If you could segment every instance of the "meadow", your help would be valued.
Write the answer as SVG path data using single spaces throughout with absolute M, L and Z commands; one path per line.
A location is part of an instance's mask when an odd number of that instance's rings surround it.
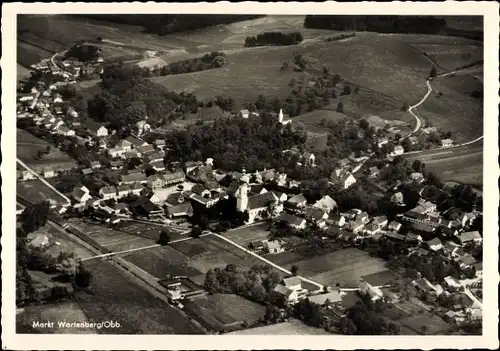
M 41 181 L 38 179 L 32 179 L 34 180 L 22 181 L 18 181 L 16 187 L 16 194 L 22 198 L 28 200 L 36 199 L 36 201 L 48 201 L 53 204 L 59 205 L 66 204 L 67 200 L 62 197 L 57 193 L 48 187 Z
M 265 240 L 269 238 L 269 224 L 264 222 L 258 224 L 241 228 L 230 230 L 224 233 L 224 236 L 233 241 L 245 247 L 249 245 L 252 241 L 261 240 Z
M 322 329 L 308 326 L 299 320 L 292 319 L 286 322 L 266 326 L 247 329 L 230 333 L 228 334 L 239 335 L 284 335 L 282 336 L 291 335 L 333 335 L 327 332 Z

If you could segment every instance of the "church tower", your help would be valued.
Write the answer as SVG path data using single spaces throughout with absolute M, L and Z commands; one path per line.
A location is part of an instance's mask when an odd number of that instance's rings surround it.
M 278 122 L 281 124 L 283 124 L 284 115 L 282 109 L 280 109 L 278 116 Z
M 238 190 L 237 195 L 237 211 L 240 212 L 244 212 L 247 210 L 248 204 L 248 183 L 246 182 L 242 182 Z

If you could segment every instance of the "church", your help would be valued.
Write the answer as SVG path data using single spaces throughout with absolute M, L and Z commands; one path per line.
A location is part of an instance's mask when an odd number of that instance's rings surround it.
M 247 212 L 248 218 L 245 224 L 250 224 L 268 217 L 266 216 L 274 217 L 278 216 L 283 210 L 283 202 L 281 202 L 279 197 L 273 191 L 248 196 L 249 188 L 249 176 L 243 176 L 240 180 L 241 183 L 235 195 L 237 200 L 237 212 Z M 269 209 L 273 210 L 272 213 L 268 214 Z

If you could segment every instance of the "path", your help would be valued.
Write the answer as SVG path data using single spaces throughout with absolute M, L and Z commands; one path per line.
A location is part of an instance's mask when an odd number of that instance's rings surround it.
M 289 275 L 293 275 L 292 274 L 291 272 L 276 264 L 266 259 L 250 250 L 249 250 L 229 239 L 223 236 L 216 233 L 210 233 L 213 235 L 231 244 L 236 247 L 266 263 L 283 272 Z M 314 285 L 318 287 L 318 289 L 323 289 L 324 286 L 321 284 L 306 278 L 300 276 L 296 276 L 299 278 L 303 281 L 307 282 Z
M 60 196 L 65 200 L 66 200 L 68 204 L 71 204 L 71 200 L 65 195 L 63 194 L 55 188 L 41 176 L 23 162 L 18 158 L 16 158 L 18 163 L 22 166 L 37 178 L 44 184 Z
M 409 107 L 408 112 L 414 117 L 416 121 L 416 125 L 414 129 L 410 135 L 415 133 L 420 129 L 421 125 L 421 121 L 419 117 L 413 112 L 413 110 L 424 102 L 432 92 L 432 88 L 429 82 L 429 80 L 426 80 L 426 82 L 428 90 L 427 92 L 421 100 L 417 103 L 416 104 Z

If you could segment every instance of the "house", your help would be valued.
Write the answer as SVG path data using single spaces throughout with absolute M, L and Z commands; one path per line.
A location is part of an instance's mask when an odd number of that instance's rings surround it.
M 422 128 L 422 132 L 426 134 L 430 134 L 433 133 L 437 131 L 437 128 L 435 127 L 427 127 L 423 129 Z
M 382 291 L 379 287 L 375 287 L 373 286 L 369 283 L 365 281 L 361 281 L 358 286 L 361 293 L 362 293 L 369 296 L 370 297 L 372 301 L 374 301 L 382 299 L 384 295 Z
M 184 182 L 186 177 L 185 173 L 180 169 L 179 169 L 175 171 L 168 171 L 160 174 L 163 178 L 164 186 L 169 186 L 175 184 Z
M 451 139 L 444 139 L 440 141 L 442 142 L 441 143 L 442 147 L 451 147 L 453 144 L 453 140 Z
M 145 145 L 140 145 L 142 146 L 135 147 L 136 152 L 144 157 L 154 153 L 155 151 L 154 147 L 151 145 L 146 143 Z M 160 159 L 163 160 L 163 157 Z
M 355 232 L 342 231 L 338 237 L 346 242 L 353 242 L 357 240 L 360 236 Z
M 326 227 L 326 219 L 328 219 L 328 213 L 324 212 L 322 209 L 311 207 L 313 208 L 307 208 L 305 214 L 306 219 L 314 223 L 319 227 L 322 228 Z
M 220 198 L 218 197 L 213 197 L 215 198 L 201 196 L 195 193 L 190 195 L 190 199 L 197 202 L 207 208 L 213 207 L 216 203 L 220 201 Z
M 458 280 L 451 276 L 448 276 L 444 278 L 444 281 L 447 287 L 453 290 L 458 290 L 462 289 L 462 285 L 460 284 Z
M 50 241 L 48 236 L 45 234 L 39 234 L 31 233 L 26 237 L 28 246 L 34 248 L 42 248 L 46 247 L 50 245 Z
M 186 217 L 191 217 L 193 214 L 193 208 L 190 202 L 185 202 L 187 203 L 184 203 L 169 207 L 166 209 L 166 213 L 167 217 L 173 219 L 173 218 Z
M 351 163 L 352 162 L 348 159 L 350 158 L 344 158 L 339 161 L 339 166 L 341 169 L 345 169 L 349 167 Z
M 166 147 L 166 141 L 163 139 L 156 139 L 153 143 L 153 145 L 157 148 L 161 150 L 164 150 Z
M 268 241 L 269 240 L 264 240 L 263 243 L 264 250 L 268 253 L 272 254 L 279 253 L 283 252 L 284 250 L 284 248 L 283 248 L 278 240 Z
M 298 194 L 289 199 L 288 200 L 287 202 L 294 207 L 300 208 L 304 207 L 307 203 L 307 200 L 304 195 L 300 194 Z
M 85 168 L 81 170 L 83 175 L 89 175 L 93 173 L 93 170 L 90 168 Z
M 307 223 L 305 219 L 286 213 L 282 213 L 277 219 L 278 222 L 282 222 L 293 228 L 298 230 L 305 229 Z
M 82 185 L 74 188 L 72 192 L 72 197 L 79 203 L 86 203 L 91 197 L 89 193 L 89 189 Z
M 130 144 L 130 148 L 139 148 L 139 147 L 148 145 L 148 143 L 141 139 L 133 135 L 130 135 L 124 140 Z M 121 145 L 122 147 L 124 146 L 122 145 Z
M 156 162 L 150 163 L 151 168 L 157 172 L 160 172 L 165 170 L 166 168 L 163 162 L 164 161 L 160 161 Z
M 339 227 L 343 227 L 344 226 L 346 222 L 346 218 L 342 215 L 338 214 L 331 214 L 329 218 L 328 217 L 328 222 Z
M 273 290 L 273 293 L 278 296 L 286 302 L 286 303 L 290 304 L 294 304 L 298 302 L 299 298 L 298 296 L 298 292 L 294 290 L 286 288 L 286 287 L 280 284 L 277 284 Z
M 117 191 L 116 187 L 112 186 L 107 186 L 109 187 L 103 187 L 99 190 L 99 194 L 104 200 L 113 199 L 111 198 L 116 199 L 117 195 Z
M 125 154 L 128 151 L 123 148 L 119 147 L 115 147 L 108 150 L 108 155 L 113 158 L 117 158 L 118 157 L 123 158 Z
M 378 138 L 377 143 L 377 144 L 380 149 L 383 145 L 388 143 L 389 141 L 387 137 L 381 137 L 383 138 Z
M 53 169 L 49 168 L 44 168 L 42 171 L 42 176 L 45 178 L 50 178 L 55 177 L 55 171 Z
M 327 195 L 322 198 L 313 204 L 313 207 L 318 208 L 329 214 L 332 211 L 336 208 L 337 208 L 337 203 L 329 196 Z
M 133 213 L 140 216 L 146 216 L 150 218 L 160 217 L 164 215 L 164 210 L 160 208 L 145 197 L 139 197 L 135 202 L 131 204 L 131 208 Z
M 149 182 L 145 174 L 141 173 L 130 173 L 132 174 L 121 175 L 120 179 L 119 184 L 131 184 L 137 182 L 141 183 L 145 183 Z
M 330 178 L 330 182 L 334 185 L 338 186 L 344 189 L 348 188 L 355 183 L 356 183 L 356 180 L 352 174 L 345 171 L 341 169 L 336 169 L 331 173 Z
M 373 221 L 372 219 L 372 224 L 373 224 L 381 228 L 383 228 L 388 225 L 388 220 L 386 216 L 376 216 L 378 217 L 374 217 Z
M 419 184 L 423 183 L 425 180 L 425 178 L 422 173 L 418 172 L 414 172 L 410 174 L 410 178 L 414 183 Z
M 461 245 L 464 246 L 472 243 L 477 245 L 482 243 L 482 238 L 479 232 L 477 231 L 472 231 L 468 232 L 465 232 L 458 235 L 457 238 Z
M 278 123 L 282 125 L 284 125 L 288 124 L 292 122 L 288 115 L 286 117 L 283 113 L 283 111 L 281 108 L 278 115 Z
M 435 238 L 431 240 L 425 242 L 426 246 L 432 251 L 437 251 L 443 249 L 443 246 L 441 241 L 439 238 Z
M 458 253 L 457 252 L 460 247 L 456 244 L 450 241 L 445 241 L 443 245 L 443 253 L 447 256 L 451 258 L 455 258 L 458 257 Z
M 95 161 L 91 161 L 90 163 L 90 167 L 93 169 L 97 169 L 101 168 L 101 164 L 99 160 L 98 162 L 97 160 Z
M 86 122 L 86 130 L 91 136 L 98 137 L 106 137 L 108 136 L 108 132 L 107 128 L 96 122 L 90 120 Z
M 311 295 L 306 298 L 312 303 L 314 303 L 321 306 L 325 306 L 328 302 L 331 304 L 341 304 L 342 302 L 342 297 L 339 292 L 339 291 L 334 290 L 334 291 L 323 294 L 315 295 Z
M 481 262 L 476 262 L 472 264 L 476 275 L 476 277 L 482 278 L 483 272 L 483 263 Z
M 381 229 L 379 226 L 375 225 L 372 223 L 371 223 L 364 227 L 362 231 L 366 234 L 369 235 L 373 235 L 381 231 Z
M 415 233 L 410 232 L 406 234 L 406 241 L 409 243 L 419 243 L 423 241 L 423 239 L 420 235 Z
M 415 145 L 418 144 L 418 138 L 414 136 L 412 136 L 408 138 L 411 144 L 411 145 Z
M 424 223 L 414 222 L 416 223 L 412 223 L 412 229 L 415 231 L 425 233 L 431 233 L 435 232 L 436 228 L 435 226 L 429 225 L 428 223 Z
M 313 153 L 309 152 L 305 152 L 302 156 L 303 162 L 305 166 L 309 165 L 314 166 L 315 164 L 315 157 Z
M 389 231 L 384 233 L 384 236 L 391 240 L 396 241 L 407 241 L 408 237 L 397 233 L 395 232 Z
M 250 243 L 250 248 L 257 252 L 260 252 L 264 250 L 264 241 L 260 240 L 255 240 Z
M 430 252 L 427 250 L 421 247 L 422 248 L 420 248 L 413 253 L 417 255 L 417 256 L 424 257 L 428 256 Z
M 118 148 L 124 150 L 124 152 L 126 151 L 130 151 L 132 148 L 132 142 L 126 139 L 121 139 L 115 146 L 115 148 Z
M 20 175 L 20 179 L 24 181 L 33 179 L 37 178 L 31 172 L 26 170 L 22 170 Z
M 57 133 L 66 136 L 74 136 L 76 131 L 72 130 L 65 125 L 63 124 L 64 125 L 60 125 L 57 130 Z
M 396 156 L 404 154 L 404 150 L 403 146 L 399 145 L 397 145 L 393 148 L 395 149 L 390 153 L 390 156 Z
M 392 202 L 397 205 L 401 206 L 405 206 L 403 194 L 400 192 L 396 192 L 398 193 L 393 194 L 391 198 L 391 202 Z
M 473 256 L 467 253 L 465 253 L 461 254 L 457 252 L 459 255 L 459 257 L 455 260 L 459 265 L 460 268 L 464 270 L 467 269 L 472 268 L 474 263 L 476 263 L 476 261 Z
M 120 198 L 127 196 L 130 192 L 130 185 L 125 183 L 123 184 L 118 185 L 117 190 L 117 197 Z
M 368 223 L 370 219 L 368 214 L 366 212 L 362 212 L 360 213 L 356 216 L 356 220 L 362 221 L 362 222 L 366 224 L 367 223 Z
M 356 219 L 356 220 L 350 223 L 349 226 L 349 231 L 350 229 L 353 233 L 357 233 L 359 232 L 364 228 L 365 224 L 363 221 Z
M 189 161 L 185 163 L 185 170 L 187 174 L 191 173 L 192 171 L 201 166 L 203 166 L 203 162 L 199 161 Z
M 110 166 L 112 170 L 118 170 L 123 168 L 123 161 L 121 160 L 111 160 L 110 162 Z
M 295 291 L 299 291 L 303 290 L 302 285 L 301 279 L 299 277 L 295 276 L 291 276 L 283 278 L 282 283 L 284 286 Z
M 128 204 L 120 202 L 114 204 L 113 208 L 115 214 L 128 214 L 130 213 Z
M 262 185 L 252 185 L 250 189 L 250 192 L 253 194 L 263 194 L 267 192 L 268 192 L 266 188 Z
M 373 166 L 369 168 L 369 177 L 371 178 L 375 178 L 379 176 L 380 175 L 380 171 L 377 167 Z
M 136 182 L 129 185 L 129 192 L 134 195 L 140 195 L 144 188 L 139 182 Z
M 414 281 L 413 282 L 414 286 L 419 290 L 425 292 L 432 292 L 436 294 L 436 296 L 439 296 L 442 292 L 443 294 L 443 289 L 441 286 L 432 284 L 425 278 L 420 278 Z
M 149 188 L 154 191 L 154 190 L 158 189 L 163 188 L 164 184 L 164 179 L 161 174 L 155 173 L 157 174 L 150 175 L 147 179 L 147 183 Z
M 412 211 L 422 214 L 427 214 L 431 212 L 435 212 L 437 208 L 437 205 L 429 201 L 424 201 L 424 202 L 415 207 Z

